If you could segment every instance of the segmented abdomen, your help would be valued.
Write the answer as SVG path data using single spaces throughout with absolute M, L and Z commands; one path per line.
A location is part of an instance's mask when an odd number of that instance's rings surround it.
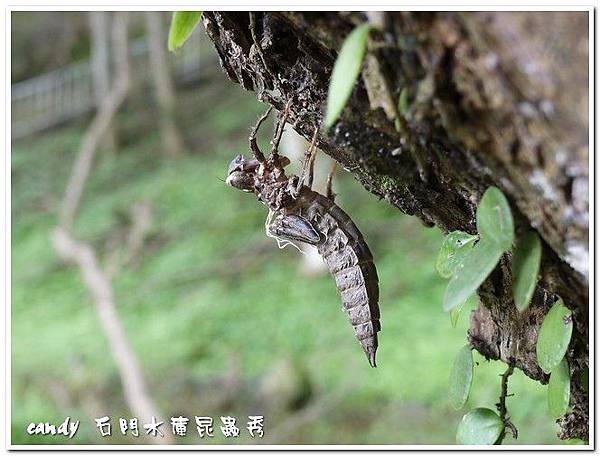
M 378 303 L 379 295 L 378 277 L 371 253 L 359 230 L 347 214 L 329 199 L 304 187 L 301 198 L 308 213 L 303 214 L 324 237 L 317 247 L 335 280 L 342 299 L 343 308 L 348 315 L 356 336 L 362 346 L 371 366 L 375 367 L 376 363 L 375 358 L 378 345 L 377 333 L 381 328 L 379 320 L 380 316 Z

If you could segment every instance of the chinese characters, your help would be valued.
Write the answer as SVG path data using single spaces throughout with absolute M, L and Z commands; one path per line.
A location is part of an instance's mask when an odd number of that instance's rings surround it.
M 221 425 L 215 426 L 213 417 L 203 416 L 195 416 L 193 423 L 195 423 L 196 431 L 200 438 L 211 438 L 215 436 L 214 430 L 216 426 L 225 438 L 239 438 L 241 430 L 235 417 L 229 416 L 220 416 Z M 245 427 L 249 436 L 253 438 L 262 438 L 264 435 L 264 416 L 260 415 L 252 415 L 248 417 Z M 122 435 L 130 435 L 134 437 L 139 437 L 140 435 L 137 418 L 126 419 L 122 417 L 118 419 L 118 429 Z M 188 433 L 188 426 L 190 419 L 184 416 L 170 417 L 171 433 L 177 437 L 185 437 Z M 147 435 L 153 437 L 164 437 L 164 428 L 165 422 L 153 416 L 149 423 L 144 423 L 142 427 Z M 94 419 L 96 425 L 102 437 L 107 437 L 112 435 L 112 425 L 110 416 L 106 416 Z

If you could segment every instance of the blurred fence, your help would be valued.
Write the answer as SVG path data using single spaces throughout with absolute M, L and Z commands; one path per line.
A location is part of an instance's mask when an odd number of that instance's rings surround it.
M 76 118 L 82 114 L 95 109 L 96 101 L 93 90 L 92 69 L 91 61 L 84 61 L 11 85 L 11 131 L 12 139 L 18 139 Z M 192 82 L 201 76 L 204 68 L 215 68 L 216 54 L 202 33 L 194 32 L 187 43 L 174 54 L 169 54 L 176 82 Z M 132 42 L 130 46 L 132 77 L 138 83 L 150 77 L 148 66 L 148 48 L 145 36 Z

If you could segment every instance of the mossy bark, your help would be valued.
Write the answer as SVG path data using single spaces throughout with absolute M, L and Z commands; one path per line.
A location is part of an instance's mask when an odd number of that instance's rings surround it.
M 580 380 L 588 363 L 588 15 L 580 12 L 462 13 L 405 12 L 387 13 L 297 12 L 204 12 L 204 24 L 229 78 L 257 94 L 259 99 L 281 109 L 288 99 L 293 98 L 291 122 L 298 133 L 309 139 L 315 128 L 321 125 L 332 67 L 345 36 L 357 25 L 368 20 L 375 25 L 361 77 L 338 123 L 328 132 L 321 130 L 318 146 L 351 173 L 369 191 L 429 226 L 436 225 L 444 231 L 461 230 L 475 234 L 475 211 L 482 194 L 491 184 L 499 187 L 510 200 L 517 232 L 535 228 L 544 242 L 540 276 L 530 308 L 520 315 L 513 302 L 509 252 L 479 290 L 480 306 L 472 315 L 468 338 L 473 347 L 489 359 L 499 359 L 516 367 L 532 378 L 546 384 L 549 377 L 537 366 L 535 348 L 539 325 L 559 294 L 573 313 L 575 328 L 567 356 L 572 374 L 571 411 L 559 420 L 561 438 L 588 438 L 588 395 Z M 407 92 L 409 109 L 405 116 L 398 113 L 397 100 L 403 88 Z

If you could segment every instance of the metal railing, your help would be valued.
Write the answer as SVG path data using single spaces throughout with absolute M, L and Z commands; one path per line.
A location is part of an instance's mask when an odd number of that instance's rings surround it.
M 11 90 L 11 131 L 12 139 L 19 139 L 40 131 L 68 122 L 96 108 L 96 101 L 93 91 L 91 61 L 82 61 L 12 85 Z M 217 59 L 214 51 L 203 34 L 197 30 L 178 52 L 169 56 L 176 82 L 192 82 L 200 77 L 204 68 L 213 68 Z M 146 83 L 148 76 L 148 48 L 145 36 L 134 41 L 130 45 L 132 76 L 138 83 Z

